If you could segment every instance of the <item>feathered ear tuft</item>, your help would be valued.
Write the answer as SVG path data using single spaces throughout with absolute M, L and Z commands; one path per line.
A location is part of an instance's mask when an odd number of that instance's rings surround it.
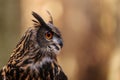
M 52 25 L 53 23 L 53 19 L 51 13 L 47 10 L 46 10 L 50 17 L 50 21 L 49 21 Z
M 45 21 L 43 20 L 41 16 L 40 16 L 36 13 L 32 11 L 32 15 L 36 18 L 34 19 L 37 19 L 41 25 L 46 25 Z M 33 22 L 38 23 L 37 21 L 33 20 L 32 19 Z

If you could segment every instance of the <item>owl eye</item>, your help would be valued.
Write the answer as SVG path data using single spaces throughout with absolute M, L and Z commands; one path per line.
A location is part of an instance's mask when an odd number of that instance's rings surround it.
M 47 39 L 49 40 L 53 38 L 53 32 L 49 31 L 48 30 L 45 34 L 46 39 Z

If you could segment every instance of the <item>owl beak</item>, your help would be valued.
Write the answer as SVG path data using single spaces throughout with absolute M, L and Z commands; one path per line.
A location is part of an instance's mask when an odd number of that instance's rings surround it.
M 60 38 L 60 40 L 58 40 L 58 43 L 62 49 L 63 46 L 63 42 Z
M 63 40 L 61 38 L 57 38 L 55 37 L 54 36 L 53 41 L 58 47 L 59 45 L 59 48 L 62 48 L 63 46 Z

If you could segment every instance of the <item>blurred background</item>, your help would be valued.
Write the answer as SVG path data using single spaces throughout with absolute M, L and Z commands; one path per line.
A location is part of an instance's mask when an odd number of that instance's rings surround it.
M 54 20 L 54 24 L 60 29 L 64 40 L 64 46 L 58 58 L 60 64 L 70 80 L 120 80 L 120 9 L 120 0 L 0 0 L 0 68 L 2 68 L 7 62 L 8 61 L 11 54 L 17 43 L 27 28 L 33 26 L 33 22 L 31 21 L 33 18 L 31 14 L 32 10 L 38 13 L 44 18 L 46 22 L 49 20 L 49 16 L 46 11 L 47 9 L 52 15 Z

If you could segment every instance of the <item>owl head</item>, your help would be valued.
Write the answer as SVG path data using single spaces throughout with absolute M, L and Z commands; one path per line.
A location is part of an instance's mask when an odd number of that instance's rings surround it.
M 59 52 L 61 49 L 63 45 L 63 41 L 59 30 L 53 25 L 53 20 L 51 14 L 47 11 L 50 16 L 50 20 L 51 19 L 48 23 L 44 23 L 46 22 L 42 19 L 42 17 L 37 14 L 38 13 L 32 12 L 32 14 L 36 20 L 34 20 L 32 21 L 36 24 L 35 27 L 37 28 L 36 39 L 37 42 L 39 47 L 40 47 L 41 52 L 44 52 L 44 54 L 50 53 L 54 53 L 55 54 L 59 53 Z

